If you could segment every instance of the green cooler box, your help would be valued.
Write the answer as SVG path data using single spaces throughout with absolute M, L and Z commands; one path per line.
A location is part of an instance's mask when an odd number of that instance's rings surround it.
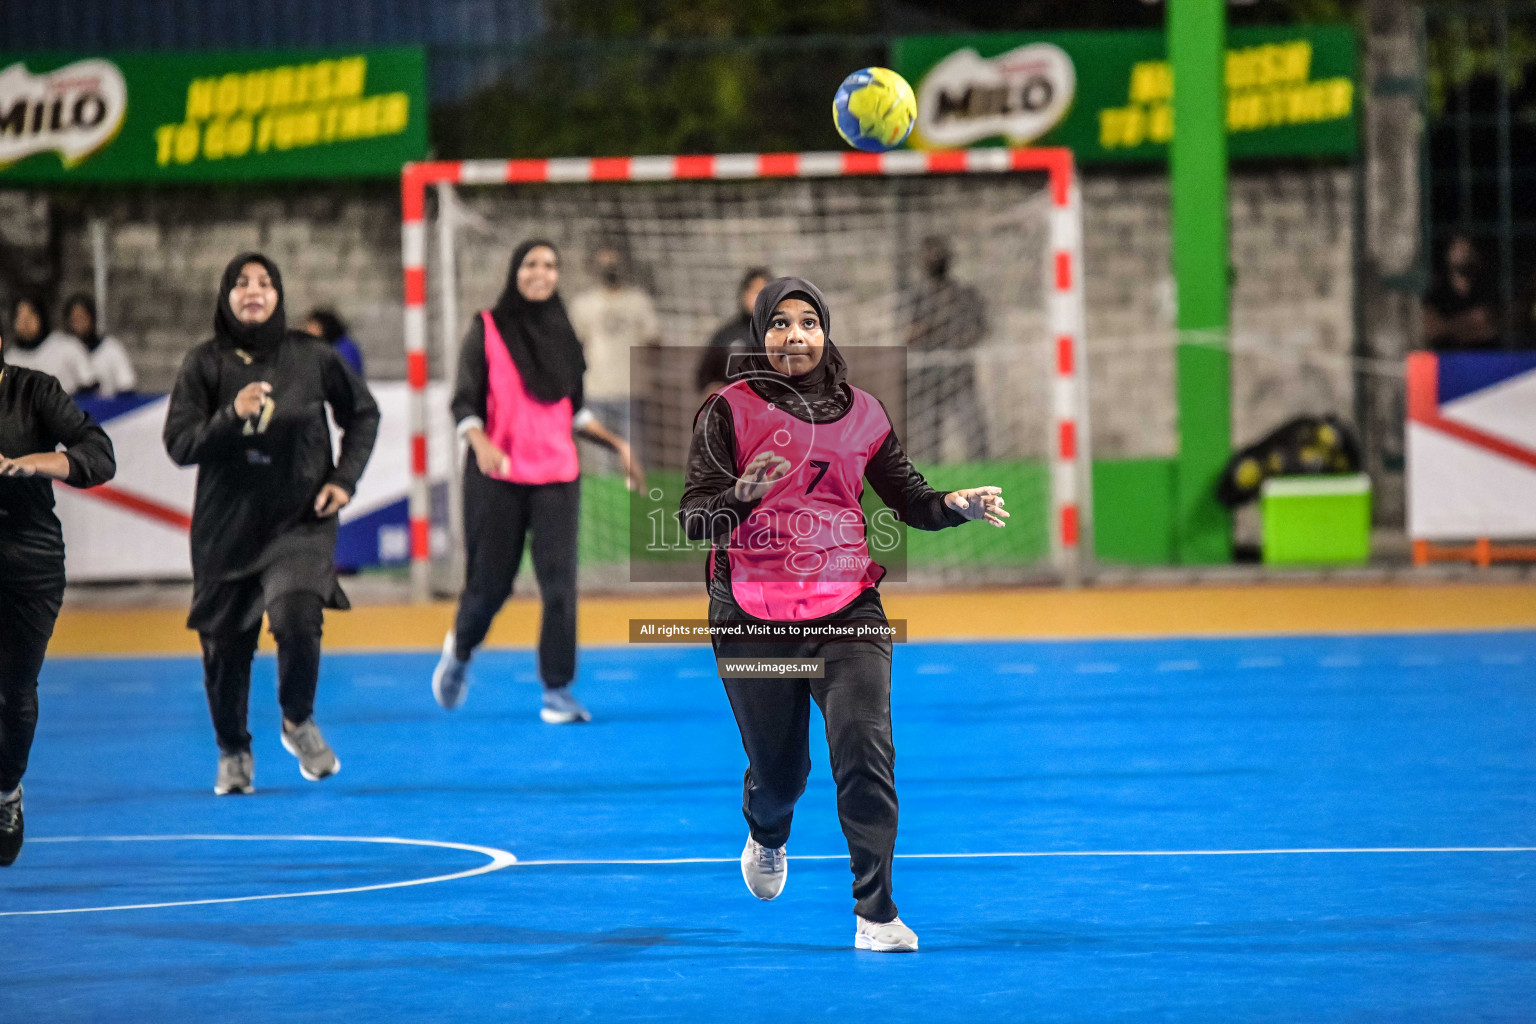
M 1271 478 L 1263 482 L 1261 493 L 1263 563 L 1269 565 L 1322 564 L 1364 564 L 1370 556 L 1371 490 L 1369 477 L 1364 474 L 1279 477 Z

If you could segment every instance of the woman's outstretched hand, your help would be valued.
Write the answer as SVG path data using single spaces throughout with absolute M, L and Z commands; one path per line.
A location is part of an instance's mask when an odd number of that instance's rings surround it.
M 644 494 L 646 490 L 646 480 L 643 469 L 638 459 L 634 454 L 630 445 L 622 439 L 615 437 L 613 443 L 624 467 L 627 489 L 632 492 Z
M 757 501 L 765 496 L 780 479 L 787 475 L 791 468 L 789 460 L 772 451 L 764 451 L 755 456 L 748 464 L 734 485 L 733 494 L 738 501 L 747 502 Z
M 998 528 L 1007 526 L 1003 520 L 1011 516 L 1003 507 L 1005 503 L 1001 495 L 1001 488 L 993 486 L 984 486 L 950 492 L 944 496 L 945 505 L 961 513 L 967 520 L 984 519 Z

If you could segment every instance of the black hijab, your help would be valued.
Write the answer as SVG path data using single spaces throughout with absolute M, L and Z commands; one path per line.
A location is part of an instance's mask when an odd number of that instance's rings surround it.
M 63 306 L 64 326 L 69 329 L 69 314 L 76 305 L 84 308 L 91 321 L 89 332 L 77 336 L 90 352 L 96 351 L 102 341 L 97 324 L 97 312 L 94 300 L 90 295 L 83 292 L 70 296 Z
M 18 350 L 29 351 L 36 348 L 50 334 L 50 324 L 46 306 L 34 295 L 21 295 L 12 302 L 10 319 L 6 326 L 5 341 L 7 345 L 14 345 Z M 37 333 L 31 340 L 23 340 L 16 331 L 16 319 L 23 304 L 31 305 L 36 315 L 39 326 Z
M 736 361 L 742 364 L 741 369 L 731 374 L 732 378 L 747 377 L 754 392 L 769 402 L 780 401 L 791 393 L 803 401 L 785 405 L 793 414 L 804 402 L 810 402 L 815 419 L 820 420 L 828 413 L 839 415 L 846 408 L 847 394 L 845 386 L 848 365 L 831 339 L 829 310 L 824 296 L 814 284 L 800 278 L 782 277 L 768 282 L 759 294 L 755 304 L 751 323 L 753 350 L 746 358 Z M 791 297 L 801 298 L 814 308 L 820 320 L 825 340 L 821 358 L 811 370 L 801 375 L 786 375 L 773 368 L 766 354 L 766 333 L 774 311 L 780 302 Z M 823 405 L 831 406 L 825 410 L 818 407 Z
M 282 280 L 276 264 L 260 253 L 248 252 L 237 256 L 227 265 L 221 280 L 214 321 L 215 336 L 234 347 L 255 355 L 268 355 L 274 351 L 287 333 Z M 267 271 L 278 296 L 277 304 L 268 319 L 260 324 L 248 325 L 240 321 L 230 305 L 229 296 L 244 266 L 253 262 L 262 265 Z
M 542 402 L 555 402 L 578 392 L 586 366 L 581 345 L 570 323 L 563 303 L 557 290 L 546 300 L 535 302 L 526 298 L 517 287 L 518 272 L 526 256 L 537 247 L 548 247 L 558 258 L 558 251 L 552 243 L 543 239 L 531 239 L 519 245 L 513 253 L 504 290 L 491 310 L 492 318 L 529 393 Z

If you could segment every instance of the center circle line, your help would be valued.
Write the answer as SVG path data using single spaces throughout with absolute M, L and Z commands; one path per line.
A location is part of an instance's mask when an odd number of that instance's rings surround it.
M 102 842 L 302 842 L 347 843 L 428 847 L 472 852 L 490 858 L 486 864 L 453 873 L 368 885 L 316 890 L 162 902 L 35 910 L 0 911 L 0 917 L 46 916 L 127 910 L 155 909 L 327 896 L 385 890 L 446 882 L 490 873 L 518 863 L 511 852 L 491 847 L 446 841 L 392 837 L 312 835 L 171 834 L 167 835 L 121 835 L 42 837 L 29 840 L 27 845 Z

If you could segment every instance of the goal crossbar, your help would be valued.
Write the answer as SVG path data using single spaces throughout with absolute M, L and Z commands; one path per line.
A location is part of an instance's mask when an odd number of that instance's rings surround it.
M 1053 349 L 1051 468 L 1052 550 L 1062 579 L 1071 586 L 1080 580 L 1088 487 L 1086 400 L 1084 384 L 1081 199 L 1070 149 L 1041 147 L 926 151 L 899 150 L 885 153 L 825 152 L 407 162 L 401 172 L 404 332 L 410 400 L 411 483 L 408 497 L 412 600 L 420 602 L 430 598 L 431 506 L 428 459 L 426 391 L 428 375 L 426 194 L 429 186 L 641 182 L 1017 173 L 1043 173 L 1048 177 L 1052 208 L 1049 220 L 1050 296 L 1047 322 Z

